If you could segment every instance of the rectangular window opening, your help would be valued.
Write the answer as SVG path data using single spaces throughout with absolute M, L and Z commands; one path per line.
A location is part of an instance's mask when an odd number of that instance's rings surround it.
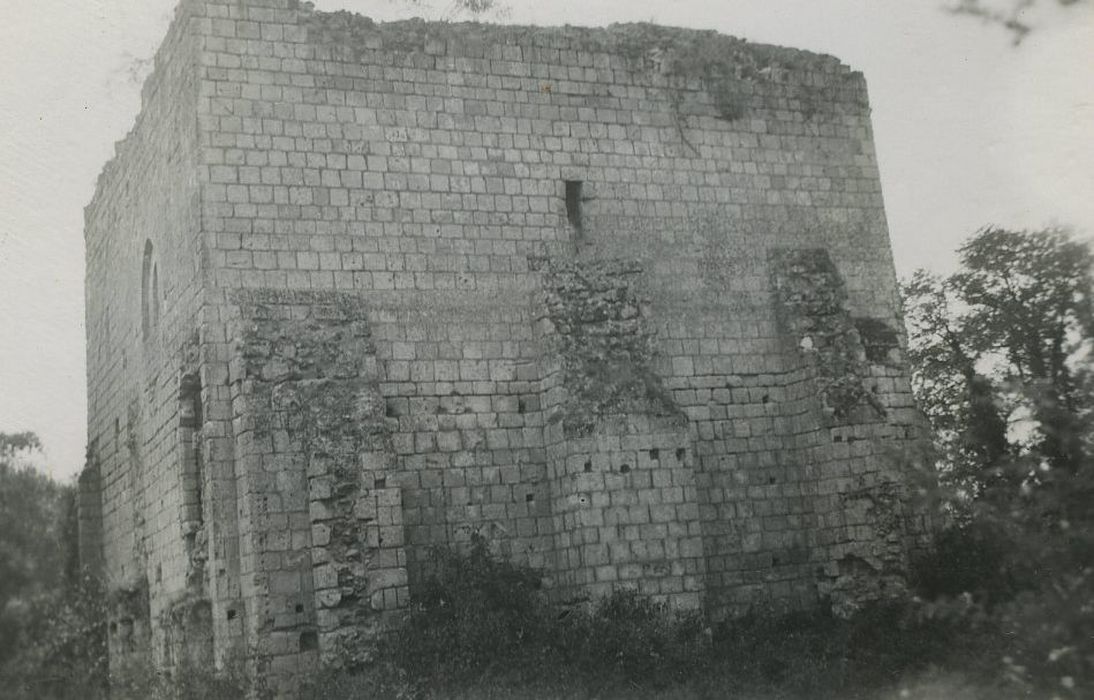
M 185 520 L 199 527 L 204 523 L 203 512 L 204 466 L 201 445 L 201 432 L 203 424 L 202 405 L 202 389 L 199 376 L 195 373 L 185 375 L 180 378 L 179 393 L 179 422 L 183 473 Z
M 566 188 L 566 201 L 567 217 L 570 225 L 579 239 L 582 231 L 582 200 L 583 182 L 578 180 L 568 180 L 565 182 Z

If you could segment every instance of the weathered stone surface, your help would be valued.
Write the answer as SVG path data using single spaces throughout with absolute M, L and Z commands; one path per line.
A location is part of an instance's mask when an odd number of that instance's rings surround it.
M 181 644 L 221 665 L 244 655 L 276 692 L 290 693 L 300 668 L 382 628 L 429 569 L 429 548 L 485 535 L 499 552 L 541 569 L 559 600 L 575 600 L 628 587 L 719 619 L 761 604 L 804 607 L 828 602 L 841 610 L 899 587 L 908 554 L 926 526 L 909 501 L 898 453 L 918 431 L 903 359 L 898 305 L 862 77 L 830 58 L 700 32 L 636 25 L 594 29 L 372 22 L 349 14 L 316 12 L 293 0 L 183 0 L 144 92 L 141 117 L 104 171 L 86 215 L 90 461 L 81 482 L 81 554 L 128 603 L 113 618 L 112 665 L 148 658 L 170 668 Z
M 650 413 L 664 415 L 681 415 L 654 369 L 655 341 L 648 318 L 648 301 L 639 296 L 630 280 L 642 274 L 642 266 L 633 261 L 615 260 L 546 263 L 542 299 L 543 317 L 539 322 L 547 353 L 559 364 L 557 383 L 562 392 L 559 404 L 548 411 L 547 422 L 561 420 L 566 434 L 580 434 L 592 431 L 595 423 L 606 416 L 630 413 Z

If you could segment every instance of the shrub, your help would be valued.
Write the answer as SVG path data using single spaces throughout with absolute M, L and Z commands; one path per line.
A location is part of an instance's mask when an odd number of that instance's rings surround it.
M 599 602 L 592 610 L 579 609 L 562 616 L 554 627 L 550 641 L 555 647 L 556 657 L 563 663 L 592 677 L 611 673 L 630 682 L 651 682 L 659 688 L 686 678 L 710 658 L 710 639 L 698 615 L 675 613 L 632 590 L 624 589 Z
M 1020 591 L 1029 589 L 1035 585 L 1035 573 L 1031 568 L 1029 560 L 1015 557 L 1016 539 L 1008 528 L 977 518 L 962 526 L 948 527 L 937 536 L 932 550 L 917 560 L 913 566 L 910 584 L 919 595 L 928 600 L 956 597 L 971 593 L 978 602 L 990 608 L 1013 599 Z
M 964 626 L 970 635 L 975 635 L 976 654 L 967 655 L 967 664 L 985 675 L 995 675 L 1001 692 L 1043 695 L 1047 697 L 1089 697 L 1094 691 L 1094 565 L 1094 516 L 1091 512 L 1094 477 L 1094 463 L 1088 458 L 1080 458 L 1076 473 L 1049 470 L 1029 454 L 1003 465 L 1026 475 L 1021 488 L 990 490 L 976 500 L 959 502 L 964 517 L 938 536 L 934 551 L 917 562 L 912 576 L 916 591 L 926 601 L 923 608 L 936 618 Z
M 124 674 L 115 675 L 110 678 L 108 697 L 112 700 L 145 700 L 151 698 L 170 698 L 174 700 L 237 700 L 248 697 L 248 692 L 251 688 L 242 663 L 232 663 L 222 670 L 190 663 L 184 663 L 169 674 L 153 667 L 150 662 L 144 665 L 129 667 Z
M 486 539 L 476 534 L 466 554 L 447 549 L 435 549 L 433 570 L 413 602 L 413 608 L 404 625 L 392 635 L 389 647 L 390 659 L 403 669 L 416 674 L 439 670 L 455 681 L 467 679 L 492 667 L 506 664 L 534 649 L 541 650 L 550 635 L 552 611 L 540 589 L 540 575 L 535 571 L 491 556 Z
M 620 592 L 594 606 L 554 607 L 541 589 L 541 573 L 492 556 L 484 538 L 475 535 L 467 552 L 437 549 L 431 576 L 423 583 L 403 624 L 378 643 L 374 662 L 366 668 L 322 672 L 310 683 L 307 698 L 452 696 L 462 689 L 494 685 L 503 697 L 517 688 L 551 687 L 556 693 L 560 683 L 580 686 L 618 684 L 633 688 L 641 684 L 661 686 L 680 681 L 709 658 L 709 639 L 697 617 L 680 616 L 629 591 Z M 348 657 L 363 656 L 349 649 Z
M 1029 692 L 1051 690 L 1057 698 L 1091 697 L 1094 692 L 1094 568 L 1087 567 L 1070 572 L 1050 574 L 1038 590 L 1023 593 L 1001 609 L 998 616 L 1003 638 L 1007 640 L 1002 658 L 1006 676 L 1012 685 Z
M 46 591 L 31 600 L 23 613 L 24 618 L 17 644 L 19 652 L 0 669 L 7 690 L 16 698 L 61 700 L 98 697 L 105 694 L 107 675 L 106 619 L 98 580 L 86 577 L 74 585 Z
M 967 617 L 939 613 L 938 607 L 910 601 L 869 605 L 848 621 L 823 611 L 784 613 L 761 609 L 710 630 L 697 615 L 679 614 L 632 591 L 620 591 L 598 603 L 561 608 L 552 605 L 540 588 L 538 572 L 492 557 L 485 541 L 476 537 L 467 553 L 438 550 L 432 575 L 421 588 L 403 625 L 377 644 L 372 664 L 347 671 L 326 670 L 315 676 L 306 698 L 542 697 L 722 697 L 736 695 L 759 697 L 870 698 L 910 673 L 924 672 L 955 659 L 953 650 L 978 637 L 966 628 Z

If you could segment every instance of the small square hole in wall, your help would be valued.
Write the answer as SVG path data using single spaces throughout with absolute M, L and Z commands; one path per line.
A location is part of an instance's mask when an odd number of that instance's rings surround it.
M 294 608 L 294 609 L 296 613 L 300 613 L 304 612 L 304 608 L 303 604 L 296 604 Z
M 301 633 L 300 638 L 300 651 L 314 651 L 318 649 L 318 636 L 316 631 L 306 631 Z
M 584 471 L 587 472 L 591 472 L 592 470 L 592 464 L 591 460 L 586 460 L 584 464 Z
M 686 449 L 682 448 L 677 448 L 675 456 L 678 461 L 683 461 L 686 456 Z
M 626 474 L 630 472 L 631 468 L 629 464 L 624 464 L 620 466 L 620 471 L 622 474 Z
M 374 488 L 378 489 L 382 489 L 386 488 L 386 477 L 380 477 L 375 479 L 374 484 Z
M 228 609 L 226 612 L 226 620 L 232 620 L 236 619 L 237 615 L 237 611 L 234 609 Z
M 649 450 L 649 457 L 651 460 L 658 461 L 660 456 L 659 449 L 654 448 L 654 449 Z
M 535 498 L 534 494 L 530 493 L 528 493 L 525 498 L 527 503 L 531 503 L 534 502 Z

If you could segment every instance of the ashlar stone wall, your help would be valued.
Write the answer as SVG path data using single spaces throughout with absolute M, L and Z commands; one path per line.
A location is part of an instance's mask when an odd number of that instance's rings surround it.
M 657 349 L 648 314 L 649 304 L 638 289 L 643 270 L 635 261 L 600 260 L 572 262 L 546 261 L 542 292 L 536 296 L 539 338 L 544 354 L 541 362 L 545 441 L 553 509 L 555 592 L 562 602 L 607 596 L 623 585 L 682 610 L 701 608 L 705 571 L 691 440 L 685 415 L 674 402 L 652 366 Z
M 201 526 L 196 507 L 201 491 L 196 481 L 192 418 L 193 398 L 184 378 L 200 372 L 199 344 L 207 261 L 201 241 L 201 196 L 197 108 L 200 78 L 197 68 L 202 41 L 187 22 L 193 8 L 183 5 L 155 58 L 155 68 L 142 91 L 142 109 L 130 134 L 115 147 L 115 155 L 99 177 L 93 202 L 85 209 L 87 358 L 89 414 L 87 468 L 80 481 L 81 557 L 86 566 L 103 577 L 110 594 L 109 644 L 112 669 L 130 664 L 171 664 L 167 620 L 178 617 L 176 608 L 204 595 L 204 577 L 191 575 Z M 212 650 L 212 637 L 203 642 Z
M 382 25 L 349 13 L 322 13 L 291 0 L 183 0 L 147 87 L 142 115 L 105 172 L 87 214 L 90 458 L 80 489 L 85 561 L 103 573 L 118 605 L 112 621 L 112 664 L 149 659 L 170 670 L 186 660 L 246 661 L 272 692 L 289 693 L 301 669 L 384 627 L 430 571 L 430 548 L 486 537 L 498 553 L 540 569 L 559 602 L 577 602 L 627 587 L 720 620 L 759 605 L 852 607 L 901 586 L 907 558 L 928 527 L 913 502 L 905 458 L 919 431 L 907 377 L 899 308 L 863 78 L 833 58 L 708 33 L 635 24 L 593 29 L 401 22 Z

